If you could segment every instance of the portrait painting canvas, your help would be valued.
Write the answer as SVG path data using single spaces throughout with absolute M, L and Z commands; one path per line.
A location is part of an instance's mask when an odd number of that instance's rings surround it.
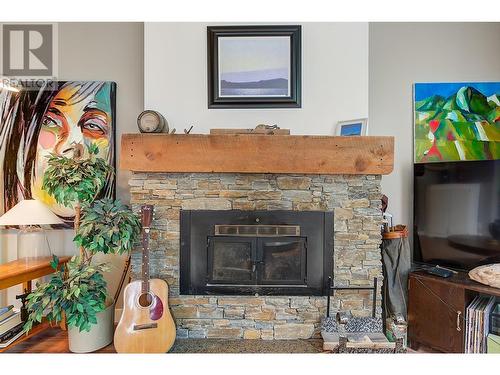
M 6 212 L 22 199 L 36 199 L 48 205 L 64 222 L 66 227 L 72 227 L 75 214 L 74 208 L 60 205 L 42 189 L 42 182 L 49 155 L 54 154 L 69 157 L 89 158 L 88 145 L 95 144 L 98 149 L 98 157 L 105 159 L 114 169 L 115 163 L 115 102 L 116 86 L 115 82 L 99 81 L 61 81 L 48 83 L 36 89 L 28 88 L 15 92 L 0 88 L 0 148 L 2 207 L 2 212 Z M 99 194 L 99 197 L 114 197 L 115 185 L 114 173 L 109 173 L 106 184 Z
M 290 95 L 290 38 L 282 36 L 268 37 L 222 37 L 218 38 L 219 64 L 219 97 L 258 96 L 268 97 L 277 96 L 282 96 L 286 97 Z
M 465 160 L 489 160 L 500 159 L 500 82 L 466 82 L 464 83 L 415 83 L 414 88 L 414 159 L 416 163 L 423 162 L 456 161 Z

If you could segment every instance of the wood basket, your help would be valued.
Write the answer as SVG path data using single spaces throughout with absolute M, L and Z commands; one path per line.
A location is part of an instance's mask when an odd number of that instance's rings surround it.
M 383 232 L 382 235 L 383 239 L 390 239 L 407 238 L 409 234 L 408 229 L 406 225 L 397 225 L 389 228 L 389 232 Z

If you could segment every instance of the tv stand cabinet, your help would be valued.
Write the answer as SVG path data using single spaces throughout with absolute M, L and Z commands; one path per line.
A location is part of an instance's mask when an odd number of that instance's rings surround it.
M 442 278 L 428 274 L 424 271 L 415 271 L 410 273 L 408 289 L 408 334 L 409 346 L 416 350 L 422 345 L 438 352 L 453 353 L 464 353 L 465 333 L 465 315 L 467 307 L 477 294 L 485 294 L 500 297 L 500 289 L 487 286 L 471 280 L 465 272 L 461 272 L 449 278 Z

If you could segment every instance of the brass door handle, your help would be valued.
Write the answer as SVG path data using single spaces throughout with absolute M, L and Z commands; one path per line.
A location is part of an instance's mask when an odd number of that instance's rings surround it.
M 461 331 L 460 323 L 461 311 L 457 311 L 456 329 L 457 331 Z

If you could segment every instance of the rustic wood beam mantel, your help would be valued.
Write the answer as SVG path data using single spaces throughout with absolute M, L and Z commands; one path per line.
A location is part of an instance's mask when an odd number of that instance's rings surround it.
M 393 170 L 394 152 L 394 137 L 370 136 L 356 137 L 285 135 L 219 135 L 181 134 L 177 135 L 157 134 L 123 134 L 121 142 L 120 168 L 140 172 L 210 172 L 233 173 L 271 173 L 282 174 L 286 173 L 315 174 L 388 174 Z

